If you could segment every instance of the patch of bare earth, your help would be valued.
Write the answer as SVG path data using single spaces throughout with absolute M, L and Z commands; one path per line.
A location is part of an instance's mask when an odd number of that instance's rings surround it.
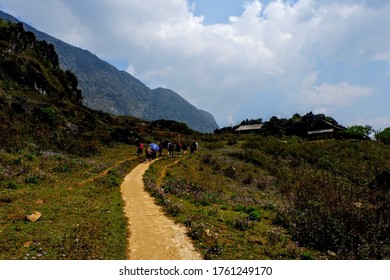
M 195 250 L 189 237 L 187 236 L 185 227 L 174 223 L 172 220 L 165 216 L 161 208 L 155 204 L 154 199 L 145 191 L 142 176 L 151 164 L 147 162 L 139 165 L 126 176 L 121 186 L 122 196 L 125 202 L 125 212 L 129 222 L 128 225 L 129 234 L 127 255 L 129 259 L 134 260 L 197 260 L 202 259 L 201 255 Z

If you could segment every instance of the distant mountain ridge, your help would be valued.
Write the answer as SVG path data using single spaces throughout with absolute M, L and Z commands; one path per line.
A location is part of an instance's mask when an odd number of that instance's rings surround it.
M 151 89 L 127 72 L 118 70 L 107 62 L 102 60 L 90 52 L 66 43 L 49 35 L 35 29 L 27 24 L 22 22 L 10 15 L 0 11 L 0 18 L 13 22 L 21 22 L 26 30 L 33 32 L 38 39 L 46 41 L 54 45 L 59 58 L 60 66 L 64 69 L 72 71 L 76 75 L 79 82 L 79 87 L 82 91 L 83 97 L 83 104 L 93 109 L 99 110 L 117 115 L 130 115 L 149 121 L 161 119 L 173 120 L 185 123 L 191 128 L 200 132 L 213 132 L 218 126 L 213 116 L 209 113 L 203 110 L 198 109 L 172 90 L 160 88 L 155 89 Z

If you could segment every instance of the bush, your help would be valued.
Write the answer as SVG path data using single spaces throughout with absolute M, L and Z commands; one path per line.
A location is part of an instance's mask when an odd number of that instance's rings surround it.
M 241 231 L 245 231 L 249 229 L 254 227 L 253 221 L 252 221 L 246 216 L 241 216 L 237 218 L 233 221 L 233 226 L 237 229 Z
M 375 136 L 376 140 L 377 140 L 385 144 L 390 144 L 390 128 L 385 128 L 384 130 L 375 134 Z
M 7 188 L 10 189 L 15 190 L 20 188 L 20 185 L 14 182 L 9 182 Z
M 259 211 L 259 210 L 256 209 L 252 211 L 249 213 L 249 217 L 248 215 L 249 220 L 254 221 L 260 221 L 261 217 L 261 215 Z
M 372 131 L 372 127 L 367 125 L 365 126 L 357 125 L 353 125 L 355 126 L 348 127 L 345 131 L 341 131 L 339 134 L 339 136 L 349 139 L 355 139 L 362 140 L 369 139 L 369 135 L 370 135 Z
M 202 217 L 201 216 L 193 215 L 195 216 L 191 216 L 187 217 L 185 221 L 184 220 L 184 225 L 189 228 L 189 230 L 188 234 L 192 239 L 197 240 L 201 240 L 204 238 L 205 234 L 206 225 L 205 224 L 201 222 Z
M 300 180 L 290 188 L 288 209 L 283 209 L 277 219 L 290 229 L 293 237 L 300 245 L 324 252 L 331 251 L 336 253 L 339 258 L 344 259 L 380 259 L 389 254 L 390 249 L 389 245 L 379 245 L 383 244 L 390 244 L 388 235 L 389 229 L 389 223 L 385 221 L 389 211 L 385 206 L 382 210 L 386 213 L 381 215 L 380 210 L 383 200 L 373 199 L 373 195 L 369 192 L 368 187 L 358 187 L 344 181 L 336 181 L 334 177 L 325 172 L 302 170 Z

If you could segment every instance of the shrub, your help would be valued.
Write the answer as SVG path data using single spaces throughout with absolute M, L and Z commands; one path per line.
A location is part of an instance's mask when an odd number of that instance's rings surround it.
M 220 256 L 223 252 L 224 251 L 223 244 L 222 246 L 218 240 L 215 240 L 213 244 L 208 247 L 205 255 L 205 259 L 208 260 L 216 259 L 216 257 Z
M 301 245 L 324 252 L 331 251 L 337 253 L 338 257 L 344 259 L 378 259 L 388 255 L 390 249 L 389 245 L 379 245 L 388 243 L 389 239 L 388 234 L 389 226 L 388 222 L 384 222 L 384 217 L 389 214 L 389 210 L 383 210 L 387 213 L 382 216 L 378 213 L 381 204 L 369 193 L 368 188 L 361 188 L 341 180 L 337 180 L 325 172 L 302 170 L 300 178 L 296 184 L 290 188 L 289 204 L 287 209 L 281 210 L 282 214 L 278 216 L 278 221 L 287 226 L 291 231 L 293 238 Z
M 33 175 L 29 175 L 25 180 L 26 183 L 29 184 L 35 185 L 39 183 L 39 178 L 37 176 Z
M 256 209 L 252 211 L 249 214 L 248 219 L 252 221 L 260 221 L 261 217 L 261 215 L 258 209 Z
M 62 121 L 64 120 L 64 116 L 62 114 L 56 107 L 52 106 L 46 108 L 42 108 L 38 111 L 38 115 L 40 116 L 41 121 L 47 122 L 50 126 L 54 126 L 58 124 Z
M 253 227 L 254 226 L 253 221 L 252 221 L 246 216 L 239 216 L 238 218 L 234 219 L 233 224 L 233 226 L 237 229 L 241 231 L 245 231 Z
M 115 175 L 108 174 L 107 176 L 108 186 L 111 187 L 118 187 L 120 185 L 120 181 L 119 181 L 118 177 L 114 176 Z
M 167 200 L 164 200 L 165 211 L 170 215 L 174 217 L 181 213 L 183 208 L 182 204 L 178 203 L 173 203 L 169 200 L 165 199 Z
M 10 189 L 15 190 L 20 188 L 20 185 L 16 183 L 11 181 L 11 182 L 8 183 L 7 188 Z
M 205 234 L 206 225 L 205 224 L 201 222 L 202 217 L 197 215 L 193 215 L 195 216 L 191 216 L 187 217 L 185 221 L 184 220 L 184 225 L 189 228 L 188 234 L 192 239 L 197 240 L 201 240 L 204 238 Z
M 390 144 L 390 128 L 385 128 L 383 131 L 379 132 L 378 131 L 375 135 L 376 140 L 380 141 L 381 142 L 386 144 Z

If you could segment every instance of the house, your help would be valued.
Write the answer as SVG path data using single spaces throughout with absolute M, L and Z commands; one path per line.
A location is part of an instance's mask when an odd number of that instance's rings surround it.
M 308 131 L 307 135 L 309 140 L 316 140 L 333 139 L 337 137 L 337 133 L 340 131 L 345 129 L 345 127 L 331 123 L 325 120 L 322 119 L 316 123 L 317 124 L 312 127 L 312 129 Z
M 253 124 L 251 125 L 242 125 L 235 129 L 235 132 L 242 133 L 249 133 L 258 131 L 262 128 L 264 124 Z

